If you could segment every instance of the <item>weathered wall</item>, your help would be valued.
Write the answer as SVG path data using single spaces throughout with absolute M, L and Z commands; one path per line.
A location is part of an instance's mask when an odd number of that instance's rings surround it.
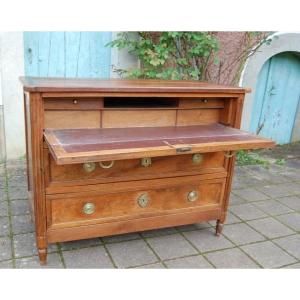
M 23 32 L 0 32 L 0 40 L 1 54 L 0 58 L 2 98 L 4 109 L 4 122 L 6 146 L 6 154 L 7 158 L 19 158 L 25 154 L 25 132 L 24 128 L 23 99 L 22 89 L 18 77 L 24 75 L 23 36 Z

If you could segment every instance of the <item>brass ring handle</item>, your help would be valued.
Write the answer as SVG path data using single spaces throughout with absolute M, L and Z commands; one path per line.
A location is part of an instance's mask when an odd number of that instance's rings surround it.
M 203 160 L 203 155 L 199 153 L 195 153 L 194 155 L 193 153 L 192 160 L 194 164 L 201 164 Z
M 113 161 L 111 161 L 107 164 L 102 163 L 104 162 L 99 162 L 99 164 L 102 168 L 107 169 L 111 168 L 112 167 L 113 167 L 115 161 L 111 160 Z
M 190 191 L 187 196 L 187 200 L 190 202 L 193 202 L 197 200 L 198 198 L 198 192 L 196 191 Z
M 84 214 L 90 215 L 94 213 L 96 208 L 95 204 L 93 203 L 87 202 L 89 203 L 85 203 L 82 210 Z
M 95 170 L 96 166 L 97 165 L 93 162 L 87 162 L 89 163 L 84 163 L 83 166 L 84 171 L 88 173 L 93 172 Z

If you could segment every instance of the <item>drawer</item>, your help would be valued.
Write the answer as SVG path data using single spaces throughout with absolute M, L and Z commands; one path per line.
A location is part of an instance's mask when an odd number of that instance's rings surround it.
M 141 159 L 119 160 L 112 162 L 103 162 L 101 167 L 100 162 L 84 164 L 57 165 L 51 155 L 45 150 L 46 161 L 45 164 L 48 168 L 47 175 L 48 187 L 61 186 L 80 185 L 96 183 L 137 180 L 155 178 L 159 178 L 197 174 L 213 173 L 225 171 L 224 164 L 225 162 L 224 153 L 220 152 L 197 154 L 189 154 L 173 156 L 155 157 L 148 159 Z
M 144 189 L 133 191 L 114 192 L 107 188 L 107 193 L 95 192 L 66 194 L 62 195 L 53 195 L 47 197 L 47 211 L 48 223 L 52 228 L 67 227 L 86 225 L 149 217 L 186 212 L 199 211 L 203 211 L 217 208 L 221 206 L 224 191 L 225 179 L 217 179 L 200 181 L 195 178 L 191 178 L 190 182 L 182 184 L 178 183 L 170 186 L 166 179 L 160 180 L 161 187 L 150 188 L 146 180 L 144 183 Z M 165 188 L 163 184 L 167 184 Z
M 47 110 L 98 110 L 102 108 L 103 106 L 103 102 L 102 98 L 95 99 L 85 98 L 77 98 L 75 97 L 70 99 L 66 98 L 52 99 L 45 99 L 44 102 L 44 109 Z

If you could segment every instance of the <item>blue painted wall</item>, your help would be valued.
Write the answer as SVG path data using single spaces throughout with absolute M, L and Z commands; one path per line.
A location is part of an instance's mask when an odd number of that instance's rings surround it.
M 110 78 L 111 52 L 109 47 L 104 46 L 111 41 L 112 36 L 111 32 L 24 32 L 25 74 L 29 76 L 52 77 L 75 77 Z
M 259 75 L 256 91 L 254 104 L 251 119 L 250 130 L 262 136 L 274 139 L 277 143 L 282 144 L 289 143 L 291 139 L 293 127 L 295 122 L 295 118 L 300 98 L 300 58 L 294 54 L 289 52 L 285 52 L 274 56 L 265 63 Z

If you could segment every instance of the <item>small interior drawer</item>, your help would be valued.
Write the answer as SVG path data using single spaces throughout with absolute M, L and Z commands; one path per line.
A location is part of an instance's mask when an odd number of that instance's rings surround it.
M 44 99 L 44 109 L 47 110 L 98 110 L 102 108 L 103 106 L 103 102 L 102 98 L 92 98 L 94 99 L 88 98 L 75 97 L 73 98 L 55 98 L 51 99 L 49 98 Z
M 151 189 L 146 180 L 144 183 L 144 188 L 136 191 L 116 192 L 107 188 L 107 193 L 103 194 L 95 192 L 81 193 L 76 193 L 47 196 L 47 211 L 48 223 L 52 228 L 59 227 L 70 227 L 128 219 L 137 218 L 142 218 L 160 215 L 173 214 L 185 211 L 204 210 L 220 207 L 224 191 L 225 179 L 219 179 L 200 181 L 191 178 L 190 182 L 183 185 L 177 184 L 173 186 L 162 187 L 165 180 L 161 180 L 162 188 Z
M 152 157 L 147 157 L 139 159 L 120 160 L 103 162 L 87 163 L 64 165 L 57 165 L 49 152 L 45 148 L 46 164 L 48 167 L 48 186 L 80 185 L 96 183 L 137 180 L 153 178 L 158 178 L 208 173 L 225 172 L 224 166 L 225 160 L 223 152 L 201 153 L 172 156 Z

